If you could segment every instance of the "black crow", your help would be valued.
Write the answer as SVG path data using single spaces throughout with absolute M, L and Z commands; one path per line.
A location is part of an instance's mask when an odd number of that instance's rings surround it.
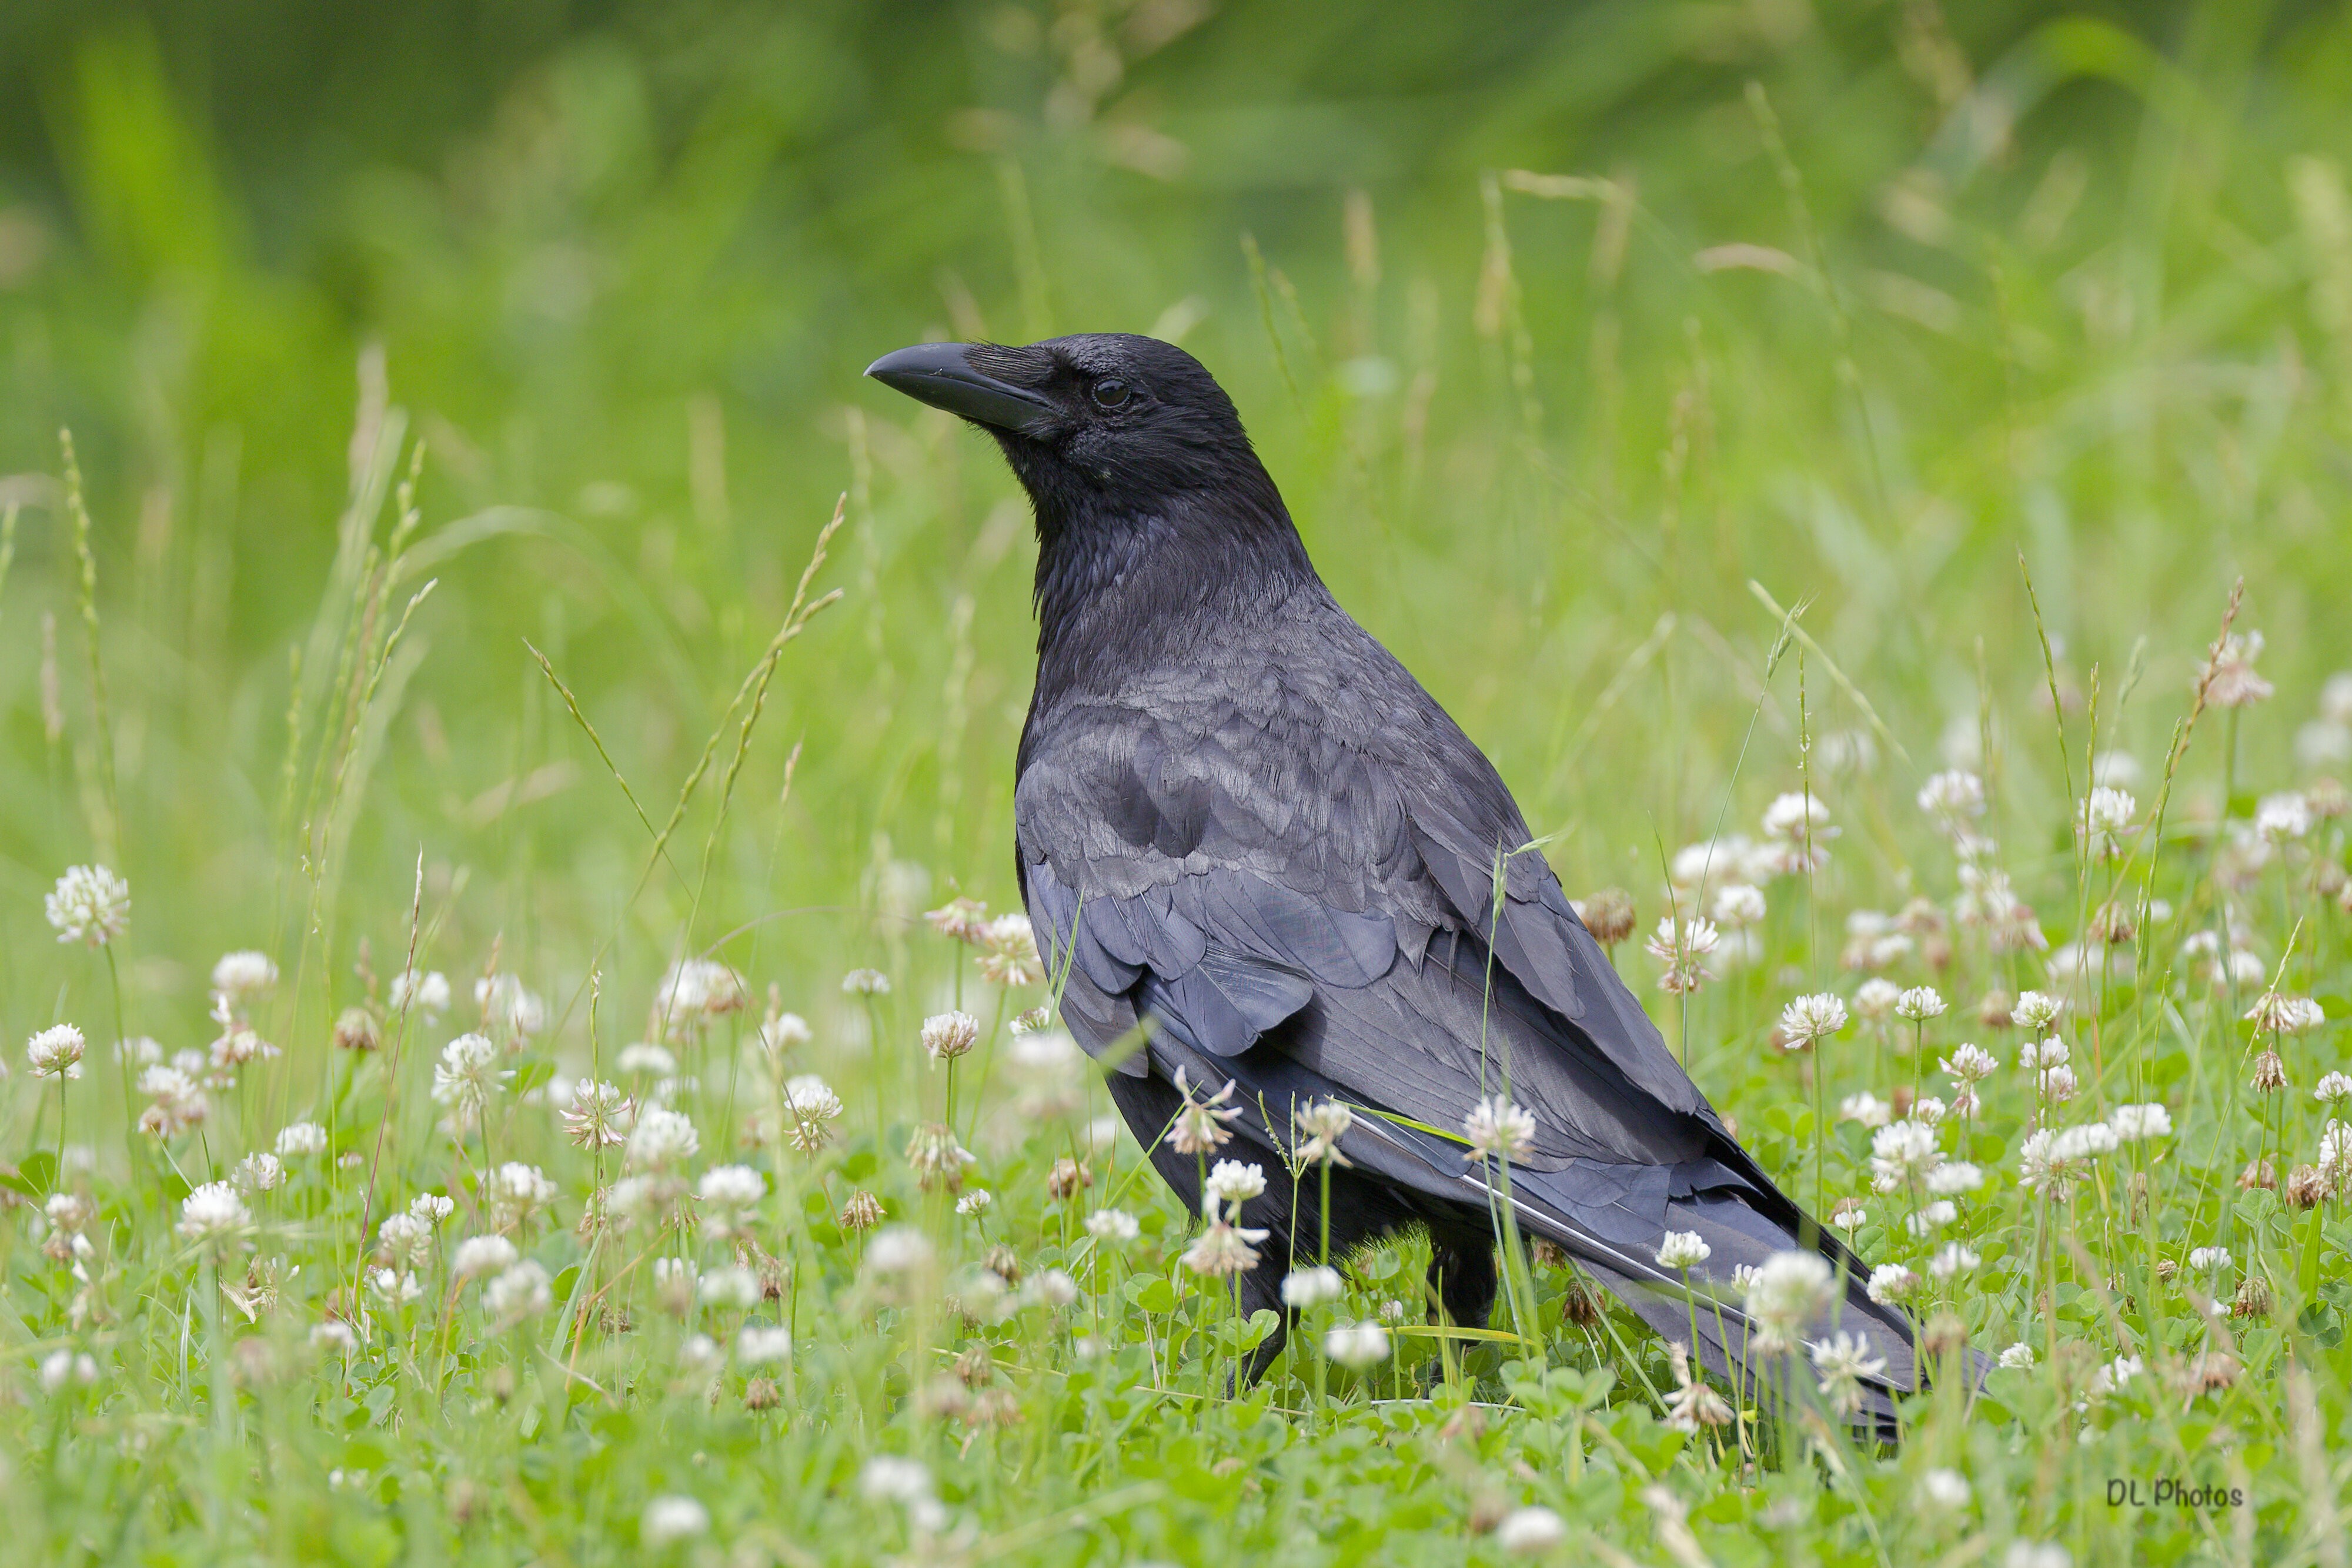
M 1335 1249 L 1414 1227 L 1430 1237 L 1432 1301 L 1456 1324 L 1484 1325 L 1497 1292 L 1499 1175 L 1453 1135 L 1484 1098 L 1504 1093 L 1533 1115 L 1533 1141 L 1507 1173 L 1518 1233 L 1556 1242 L 1663 1335 L 1692 1338 L 1706 1365 L 1748 1387 L 1764 1374 L 1733 1271 L 1794 1249 L 1826 1260 L 1833 1279 L 1801 1336 L 1858 1332 L 1885 1370 L 1865 1386 L 1877 1418 L 1916 1380 L 1912 1331 L 1900 1310 L 1870 1301 L 1857 1259 L 1785 1196 L 1724 1125 L 1576 915 L 1494 766 L 1407 671 L 1339 606 L 1320 580 L 1228 396 L 1192 356 L 1158 340 L 1106 333 L 1019 346 L 929 344 L 885 356 L 866 374 L 984 428 L 1034 502 L 1039 667 L 1016 763 L 1016 869 L 1032 922 L 1057 977 L 1063 1019 L 1088 1052 L 1111 1061 L 1111 1095 L 1164 1178 L 1198 1212 L 1200 1162 L 1163 1140 L 1185 1097 L 1233 1082 L 1234 1154 L 1264 1164 L 1270 1185 L 1247 1218 L 1311 1254 L 1321 1227 L 1317 1182 L 1286 1176 L 1294 1108 L 1334 1099 L 1355 1112 L 1330 1187 Z M 1666 1231 L 1696 1231 L 1712 1251 L 1692 1278 L 1724 1299 L 1692 1311 L 1680 1274 L 1655 1259 Z M 1287 1249 L 1274 1240 L 1240 1282 L 1244 1307 L 1280 1309 Z M 1255 1352 L 1253 1376 L 1280 1351 L 1287 1320 Z

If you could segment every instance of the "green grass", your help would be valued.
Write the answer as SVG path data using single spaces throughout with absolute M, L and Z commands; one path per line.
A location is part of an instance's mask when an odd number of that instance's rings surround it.
M 0 1496 L 22 1561 L 1496 1562 L 1514 1510 L 1555 1510 L 1567 1561 L 1992 1563 L 2049 1542 L 2080 1563 L 2341 1563 L 2352 1235 L 2339 1194 L 2299 1208 L 2240 1173 L 2317 1161 L 2352 996 L 2341 816 L 2256 865 L 2242 845 L 2264 799 L 2352 767 L 2317 719 L 2326 676 L 2351 665 L 2345 452 L 2352 434 L 2352 133 L 2338 88 L 2352 34 L 2340 10 L 2183 6 L 2124 26 L 2019 8 L 1823 7 L 1817 20 L 1624 4 L 1485 19 L 1236 5 L 1162 44 L 1143 22 L 652 7 L 474 36 L 437 5 L 328 39 L 282 16 L 11 20 L 0 138 L 0 978 L 10 1076 L 0 1087 Z M 1668 1351 L 1547 1265 L 1529 1280 L 1536 1341 L 1395 1333 L 1391 1358 L 1353 1372 L 1317 1354 L 1326 1328 L 1420 1308 L 1418 1243 L 1361 1256 L 1263 1385 L 1233 1397 L 1225 1374 L 1257 1326 L 1181 1264 L 1189 1229 L 1084 1075 L 1017 1061 L 1008 1026 L 1045 988 L 1000 988 L 919 916 L 959 893 L 1008 908 L 1011 755 L 1029 679 L 1027 517 L 986 443 L 856 380 L 874 354 L 927 335 L 1154 327 L 1181 331 L 1234 394 L 1332 586 L 1496 758 L 1572 894 L 1628 888 L 1641 917 L 1619 965 L 1762 1163 L 1809 1204 L 1863 1197 L 1862 1253 L 1917 1269 L 1955 1239 L 1981 1262 L 1914 1301 L 2037 1363 L 1915 1400 L 1900 1449 L 1862 1453 L 1801 1407 L 1695 1437 L 1662 1424 Z M 1986 779 L 1984 833 L 2054 950 L 2122 907 L 2135 926 L 2060 1023 L 2079 1084 L 2058 1125 L 2158 1102 L 2174 1131 L 2098 1156 L 2070 1204 L 2019 1186 L 2035 1088 L 1980 998 L 2054 985 L 2045 959 L 1953 920 L 1960 865 L 1916 795 L 1948 765 Z M 1675 856 L 1804 789 L 1841 829 L 1817 873 L 1769 877 L 1753 948 L 1678 1000 L 1644 954 Z M 593 1071 L 691 1117 L 704 1170 L 749 1165 L 765 1190 L 741 1224 L 581 1226 L 625 1155 L 567 1143 L 549 1088 Z M 1904 1225 L 1923 1193 L 1876 1194 L 1849 1094 L 1951 1093 L 1933 1062 L 1973 1040 L 2001 1063 L 1937 1145 L 1986 1173 L 1935 1238 Z M 117 1036 L 205 1051 L 215 959 L 247 948 L 278 966 L 241 1018 L 278 1050 L 230 1072 L 200 1127 L 143 1134 Z M 1850 915 L 1908 911 L 1912 945 L 1878 968 L 1950 999 L 1911 1055 L 1901 1027 L 1860 1022 L 1794 1058 L 1769 1037 L 1796 995 L 1859 989 Z M 503 1226 L 550 1295 L 509 1323 L 451 1273 L 461 1240 L 497 1229 L 481 1174 L 510 1161 L 545 1172 L 552 1209 Z M 180 1234 L 182 1199 L 304 1118 L 330 1134 L 219 1248 Z M 949 1110 L 920 1024 L 961 1004 L 982 1027 L 953 1076 L 977 1218 L 916 1181 L 908 1140 Z M 55 941 L 41 904 L 61 872 L 98 860 L 130 881 L 129 928 L 104 949 Z M 401 1305 L 360 1285 L 384 1218 L 428 1191 L 452 1199 Z M 2069 817 L 2108 752 L 2137 759 L 2126 859 L 2085 860 Z M 444 1045 L 487 1022 L 505 1079 L 457 1138 L 431 1092 Z M 2264 634 L 2268 701 L 2190 714 L 2223 617 Z M 2267 988 L 2319 999 L 2327 1023 L 2282 1042 L 2285 1091 L 2257 1092 L 2250 1007 Z M 671 965 L 708 955 L 746 979 L 744 1008 L 690 1021 L 658 999 Z M 861 1192 L 931 1241 L 929 1261 L 887 1275 L 843 1210 Z M 818 1073 L 845 1104 L 820 1152 L 778 1138 L 783 1082 Z M 656 1259 L 774 1282 L 751 1307 L 674 1301 Z M 63 1101 L 14 1042 L 66 1021 L 90 1041 Z M 2223 1509 L 2108 1503 L 2113 1480 L 2240 1490 Z M 698 1499 L 708 1532 L 640 1552 L 651 1501 Z M 88 1202 L 87 1256 L 58 1258 L 41 1207 L 59 1190 Z M 2235 919 L 2255 959 L 2218 983 L 2187 943 Z M 544 1000 L 522 1034 L 473 1000 L 490 976 Z M 410 955 L 455 993 L 437 1014 L 394 1001 Z M 746 1324 L 790 1327 L 790 1357 L 751 1365 L 733 1351 Z M 369 1328 L 348 1355 L 313 1334 L 359 1292 Z M 878 1455 L 928 1467 L 895 1500 L 864 1481 Z M 2210 1316 L 2189 1251 L 2230 1250 Z M 789 1010 L 810 1038 L 770 1054 L 761 1020 Z M 1084 1219 L 1116 1206 L 1139 1232 L 1112 1245 Z M 1965 1478 L 1959 1508 L 1925 1501 L 1931 1469 Z M 2127 1354 L 2148 1372 L 2097 1393 L 2095 1369 Z M 978 1269 L 1019 1270 L 997 1317 Z

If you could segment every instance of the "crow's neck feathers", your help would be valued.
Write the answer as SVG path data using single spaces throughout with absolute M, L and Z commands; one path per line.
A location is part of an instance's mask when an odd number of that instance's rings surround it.
M 1320 590 L 1318 580 L 1275 485 L 1243 437 L 1237 446 L 1159 454 L 1149 473 L 1087 474 L 1006 440 L 1007 455 L 1034 501 L 1040 548 L 1034 595 L 1039 623 L 1038 700 L 1091 687 L 1104 672 L 1133 673 L 1186 658 L 1208 637 L 1226 642 L 1289 605 L 1302 589 Z

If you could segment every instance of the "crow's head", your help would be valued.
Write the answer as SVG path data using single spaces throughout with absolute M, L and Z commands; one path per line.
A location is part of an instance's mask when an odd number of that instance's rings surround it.
M 1041 529 L 1048 531 L 1089 515 L 1109 512 L 1155 512 L 1186 494 L 1212 490 L 1259 499 L 1272 490 L 1231 401 L 1198 361 L 1171 343 L 1129 334 L 1087 334 L 1049 340 L 1024 347 L 940 343 L 904 349 L 875 361 L 865 373 L 900 392 L 971 421 L 992 434 L 1037 507 Z

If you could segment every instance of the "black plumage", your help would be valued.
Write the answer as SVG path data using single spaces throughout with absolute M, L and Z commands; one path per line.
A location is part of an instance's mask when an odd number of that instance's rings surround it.
M 1664 1231 L 1697 1230 L 1713 1250 L 1694 1276 L 1727 1301 L 1697 1314 L 1698 1354 L 1717 1373 L 1743 1378 L 1746 1333 L 1732 1270 L 1792 1247 L 1816 1249 L 1840 1271 L 1842 1297 L 1813 1330 L 1861 1332 L 1887 1365 L 1871 1398 L 1882 1419 L 1916 1374 L 1908 1320 L 1867 1298 L 1858 1260 L 1786 1197 L 1731 1135 L 1577 917 L 1496 768 L 1412 675 L 1337 603 L 1318 575 L 1229 399 L 1191 355 L 1145 337 L 1089 334 L 1021 347 L 930 345 L 886 357 L 868 374 L 988 429 L 1034 503 L 1039 673 L 1017 758 L 1016 862 L 1028 912 L 1063 988 L 1062 1018 L 1089 1052 L 1114 1060 L 1112 1096 L 1165 1179 L 1198 1210 L 1198 1165 L 1160 1140 L 1181 1103 L 1176 1083 L 1237 1084 L 1234 1154 L 1264 1163 L 1271 1186 L 1249 1213 L 1276 1236 L 1318 1234 L 1316 1188 L 1284 1176 L 1291 1108 L 1331 1097 L 1360 1109 L 1331 1186 L 1330 1235 L 1343 1248 L 1415 1225 L 1433 1239 L 1432 1289 L 1454 1322 L 1483 1324 L 1496 1294 L 1494 1194 L 1459 1144 L 1406 1124 L 1455 1130 L 1480 1098 L 1504 1090 L 1536 1119 L 1534 1152 L 1510 1172 L 1519 1231 L 1554 1240 L 1662 1333 L 1687 1340 L 1694 1331 L 1680 1277 L 1654 1261 Z M 1274 1244 L 1241 1283 L 1244 1306 L 1276 1308 L 1289 1257 Z M 1259 1349 L 1255 1372 L 1280 1350 L 1280 1332 Z

